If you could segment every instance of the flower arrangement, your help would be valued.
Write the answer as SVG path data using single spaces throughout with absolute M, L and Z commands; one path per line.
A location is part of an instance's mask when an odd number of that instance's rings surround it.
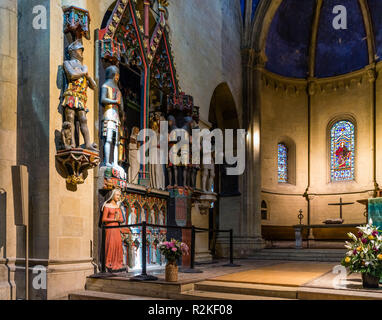
M 177 259 L 179 259 L 183 254 L 188 255 L 189 253 L 189 248 L 185 243 L 178 241 L 174 239 L 171 239 L 171 241 L 165 241 L 159 244 L 159 247 L 161 254 L 165 256 L 169 263 L 175 263 Z
M 348 233 L 349 238 L 351 238 L 352 242 L 346 241 L 345 246 L 348 250 L 346 257 L 342 260 L 341 264 L 349 269 L 350 273 L 360 273 L 370 275 L 379 278 L 382 276 L 382 236 L 377 228 L 372 225 L 372 220 L 366 225 L 357 227 L 358 231 L 357 236 L 352 233 Z

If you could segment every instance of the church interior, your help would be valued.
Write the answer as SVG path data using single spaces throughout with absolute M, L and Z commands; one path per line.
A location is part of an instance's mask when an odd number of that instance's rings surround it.
M 377 0 L 86 0 L 0 0 L 0 218 L 0 300 L 116 300 L 169 299 L 264 300 L 381 299 L 381 294 L 364 285 L 366 269 L 347 275 L 359 247 L 347 252 L 345 242 L 352 235 L 371 232 L 365 246 L 382 239 L 377 231 L 358 226 L 382 226 L 382 134 L 382 3 Z M 219 163 L 219 135 L 212 135 L 212 163 L 193 163 L 194 130 L 223 133 L 224 150 L 239 156 L 240 146 L 245 146 L 245 171 L 237 175 L 230 174 L 235 164 L 226 157 Z M 379 244 L 372 247 L 374 260 L 382 266 Z M 176 148 L 180 133 L 190 138 L 186 145 Z M 226 133 L 232 131 L 234 135 L 230 145 Z M 204 158 L 208 150 L 203 146 L 199 153 Z M 140 151 L 144 145 L 150 145 L 150 152 Z M 345 278 L 338 284 L 338 274 Z

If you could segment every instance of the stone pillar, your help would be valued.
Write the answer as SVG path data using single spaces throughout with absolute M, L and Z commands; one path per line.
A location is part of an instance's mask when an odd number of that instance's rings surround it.
M 17 0 L 0 0 L 0 105 L 0 300 L 15 299 L 15 293 L 14 272 L 9 272 L 13 267 L 16 254 L 16 228 L 14 222 L 14 215 L 12 183 L 11 167 L 16 164 L 17 122 Z M 5 259 L 9 259 L 8 263 Z
M 242 234 L 247 236 L 253 250 L 263 249 L 265 245 L 261 235 L 261 152 L 260 148 L 261 128 L 261 71 L 265 63 L 265 55 L 262 53 L 257 53 L 253 48 L 243 49 L 242 55 L 243 63 L 243 75 L 244 79 L 243 84 L 243 126 L 247 129 L 246 146 L 246 168 L 243 181 L 243 191 L 244 195 L 243 200 Z
M 30 269 L 30 299 L 53 299 L 67 297 L 69 292 L 84 289 L 86 277 L 94 272 L 92 253 L 91 248 L 93 240 L 94 192 L 93 171 L 89 170 L 86 182 L 75 189 L 67 185 L 65 178 L 58 169 L 55 157 L 62 123 L 62 116 L 60 108 L 60 97 L 62 86 L 62 67 L 64 56 L 63 12 L 60 0 L 30 0 L 19 2 L 18 41 L 18 91 L 17 112 L 18 116 L 17 147 L 17 164 L 26 165 L 29 170 L 30 218 L 30 267 L 41 266 L 46 267 L 46 288 L 33 288 L 31 284 L 35 276 Z M 47 28 L 37 29 L 33 28 L 33 9 L 35 5 L 45 6 L 47 17 Z M 84 40 L 84 62 L 88 67 L 90 75 L 94 76 L 94 41 Z M 94 139 L 94 120 L 95 116 L 94 105 L 96 99 L 94 93 L 89 88 L 87 109 L 91 110 L 87 116 L 92 139 Z M 19 267 L 16 279 L 17 287 L 24 271 Z M 17 296 L 23 299 L 23 293 L 18 291 Z M 12 34 L 17 34 L 12 26 Z M 9 0 L 10 4 L 18 1 Z M 7 142 L 9 151 L 11 144 Z M 4 43 L 0 40 L 0 46 Z
M 247 257 L 264 248 L 265 243 L 261 236 L 261 169 L 260 146 L 260 123 L 261 101 L 260 97 L 261 91 L 261 70 L 264 64 L 264 60 L 261 55 L 256 53 L 254 49 L 248 48 L 242 50 L 243 74 L 243 128 L 247 129 L 246 144 L 246 165 L 243 177 L 242 190 L 243 195 L 242 200 L 242 209 L 239 217 L 231 217 L 232 221 L 239 220 L 239 226 L 234 229 L 234 253 L 235 257 Z M 227 257 L 229 253 L 229 239 L 227 235 L 219 235 L 218 242 L 218 249 L 220 254 Z M 223 228 L 228 228 L 225 224 Z

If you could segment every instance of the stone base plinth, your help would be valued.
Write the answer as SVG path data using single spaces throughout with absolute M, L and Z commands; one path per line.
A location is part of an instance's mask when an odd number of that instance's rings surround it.
M 11 272 L 12 268 L 14 271 L 14 266 L 12 266 L 5 264 L 5 261 L 0 261 L 0 300 L 15 300 L 16 298 L 16 285 L 14 277 L 14 272 Z
M 195 262 L 200 263 L 207 263 L 212 262 L 213 258 L 210 252 L 196 252 L 195 257 Z
M 93 264 L 89 261 L 51 261 L 46 267 L 46 261 L 39 262 L 31 260 L 29 270 L 29 300 L 64 300 L 68 298 L 68 294 L 75 290 L 84 290 L 87 277 L 95 272 Z M 25 268 L 23 259 L 19 260 L 16 265 L 13 263 L 6 266 L 0 265 L 0 300 L 8 300 L 25 299 Z
M 262 238 L 248 237 L 233 237 L 233 246 L 234 258 L 245 258 L 252 255 L 258 251 L 265 248 L 265 242 Z M 229 258 L 230 254 L 230 241 L 228 236 L 218 236 L 216 244 L 216 253 L 217 257 L 222 258 Z

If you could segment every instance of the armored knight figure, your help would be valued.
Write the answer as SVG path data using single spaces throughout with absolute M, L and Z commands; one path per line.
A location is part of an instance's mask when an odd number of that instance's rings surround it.
M 87 66 L 83 64 L 83 56 L 84 48 L 81 40 L 75 40 L 68 48 L 70 59 L 64 62 L 64 69 L 69 84 L 63 95 L 63 100 L 62 105 L 64 109 L 65 121 L 71 123 L 71 132 L 72 136 L 71 141 L 71 147 L 74 148 L 78 147 L 79 141 L 79 137 L 75 138 L 75 121 L 78 120 L 80 124 L 80 129 L 84 139 L 86 149 L 90 150 L 97 151 L 96 145 L 91 143 L 89 131 L 87 123 L 87 119 L 86 115 L 88 111 L 86 107 L 87 99 L 87 90 L 89 86 L 93 90 L 95 90 L 97 86 L 94 80 L 89 75 Z
M 103 126 L 103 135 L 105 139 L 104 152 L 104 157 L 106 166 L 116 168 L 120 173 L 122 178 L 126 179 L 126 174 L 123 168 L 118 165 L 119 155 L 119 148 L 120 144 L 119 137 L 119 129 L 121 125 L 120 116 L 123 110 L 123 101 L 121 92 L 118 86 L 119 76 L 119 69 L 115 66 L 111 66 L 106 69 L 106 81 L 102 87 L 101 94 L 101 103 L 104 107 Z M 111 155 L 113 152 L 113 163 L 110 162 Z M 114 140 L 113 150 L 110 149 Z

